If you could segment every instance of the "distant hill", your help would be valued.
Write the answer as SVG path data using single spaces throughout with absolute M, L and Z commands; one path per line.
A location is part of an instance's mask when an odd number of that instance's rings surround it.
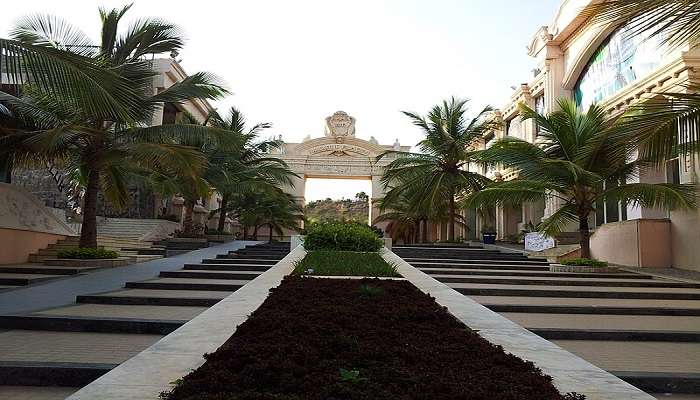
M 310 222 L 316 222 L 324 220 L 336 220 L 355 221 L 367 224 L 369 216 L 369 197 L 363 192 L 359 192 L 354 199 L 347 199 L 335 200 L 328 198 L 324 200 L 318 200 L 310 202 L 305 206 L 305 217 Z

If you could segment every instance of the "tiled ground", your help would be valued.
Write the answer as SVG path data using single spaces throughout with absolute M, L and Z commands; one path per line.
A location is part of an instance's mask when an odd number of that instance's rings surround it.
M 647 342 L 607 341 L 553 340 L 556 344 L 606 370 L 621 371 L 665 372 L 674 373 L 681 372 L 688 373 L 700 373 L 700 343 Z M 623 353 L 624 357 L 620 357 Z
M 85 363 L 121 363 L 160 339 L 162 335 L 124 334 L 84 332 L 63 332 L 19 330 L 0 332 L 0 361 L 64 362 Z
M 680 318 L 668 316 L 652 316 L 644 315 L 631 317 L 623 315 L 551 314 L 521 313 L 500 313 L 504 316 L 519 324 L 534 328 L 567 328 L 590 329 L 596 327 L 600 329 L 633 330 L 687 331 L 692 332 L 700 331 L 700 317 L 690 317 Z

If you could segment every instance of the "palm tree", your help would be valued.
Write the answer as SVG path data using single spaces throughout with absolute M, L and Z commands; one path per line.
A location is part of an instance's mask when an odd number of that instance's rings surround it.
M 387 201 L 385 197 L 379 200 L 380 215 L 371 223 L 376 224 L 380 222 L 389 221 L 386 230 L 391 238 L 402 239 L 404 243 L 419 242 L 424 242 L 424 233 L 421 229 L 421 222 L 427 219 L 411 204 L 410 198 L 403 196 L 393 201 Z
M 652 36 L 659 36 L 662 41 L 673 48 L 679 47 L 688 43 L 698 44 L 700 40 L 700 0 L 607 0 L 589 5 L 582 12 L 583 16 L 590 17 L 593 24 L 606 25 L 619 25 L 626 24 L 630 26 L 634 35 L 644 32 L 648 33 Z
M 696 186 L 691 184 L 668 184 L 626 183 L 642 169 L 652 167 L 653 163 L 636 157 L 637 146 L 631 138 L 635 135 L 625 128 L 624 116 L 608 117 L 600 107 L 593 105 L 584 113 L 578 110 L 574 101 L 561 98 L 558 102 L 560 110 L 547 115 L 541 115 L 524 105 L 520 105 L 523 120 L 533 119 L 540 128 L 538 142 L 532 143 L 510 137 L 503 138 L 478 155 L 482 161 L 515 169 L 519 175 L 518 179 L 494 184 L 479 192 L 475 193 L 468 199 L 471 206 L 482 207 L 495 204 L 516 206 L 525 202 L 544 201 L 548 198 L 560 199 L 562 206 L 543 221 L 538 230 L 553 236 L 574 223 L 578 223 L 582 258 L 590 258 L 590 233 L 588 216 L 595 211 L 597 203 L 606 202 L 669 209 L 691 209 L 697 207 Z
M 10 112 L 32 123 L 37 129 L 4 136 L 5 141 L 15 141 L 19 136 L 30 151 L 56 161 L 59 165 L 80 170 L 85 187 L 80 247 L 95 247 L 97 203 L 99 191 L 116 207 L 124 207 L 128 198 L 126 183 L 127 173 L 133 169 L 153 170 L 167 176 L 199 174 L 206 161 L 196 149 L 177 144 L 182 137 L 211 136 L 213 129 L 195 125 L 144 126 L 150 121 L 154 111 L 164 102 L 179 103 L 193 98 L 208 99 L 221 97 L 225 91 L 210 74 L 197 73 L 155 95 L 150 85 L 156 73 L 147 57 L 179 50 L 183 43 L 176 26 L 157 20 L 145 19 L 137 21 L 123 34 L 118 34 L 119 23 L 130 6 L 108 11 L 100 8 L 102 23 L 101 42 L 93 45 L 84 34 L 55 17 L 41 16 L 27 18 L 19 23 L 12 32 L 13 39 L 0 42 L 20 54 L 43 54 L 42 67 L 24 69 L 29 73 L 38 72 L 22 86 L 19 97 L 0 92 L 0 99 L 5 105 L 0 111 Z M 89 79 L 94 76 L 98 83 L 81 83 L 78 79 Z
M 226 117 L 214 112 L 209 120 L 210 125 L 239 137 L 238 144 L 233 150 L 220 151 L 211 155 L 211 165 L 206 174 L 208 180 L 221 195 L 221 201 L 219 209 L 218 231 L 224 231 L 226 215 L 230 210 L 229 203 L 234 193 L 249 190 L 261 190 L 278 188 L 284 185 L 293 187 L 292 177 L 299 177 L 288 168 L 284 161 L 276 157 L 269 156 L 270 151 L 280 148 L 283 144 L 280 140 L 260 140 L 259 136 L 267 129 L 271 127 L 271 123 L 259 123 L 248 129 L 243 114 L 233 106 Z
M 417 126 L 424 132 L 425 138 L 417 144 L 422 153 L 387 151 L 378 158 L 393 154 L 396 158 L 390 162 L 381 181 L 386 188 L 391 188 L 388 201 L 392 202 L 391 197 L 399 197 L 405 192 L 411 193 L 410 197 L 420 204 L 415 205 L 429 214 L 447 207 L 448 240 L 455 240 L 455 225 L 457 220 L 456 205 L 458 198 L 483 189 L 490 180 L 479 173 L 468 170 L 470 164 L 476 161 L 474 143 L 495 126 L 490 118 L 491 108 L 486 106 L 476 117 L 469 120 L 465 117 L 467 100 L 452 99 L 434 107 L 425 118 L 411 112 L 403 112 Z
M 687 93 L 675 92 L 666 92 L 631 107 L 635 115 L 628 114 L 625 122 L 630 130 L 636 132 L 635 140 L 642 144 L 643 156 L 652 159 L 661 160 L 674 157 L 681 153 L 697 151 L 700 144 L 700 132 L 696 127 L 700 120 L 700 99 L 699 88 L 691 85 L 687 89 Z M 657 38 L 672 51 L 688 44 L 691 48 L 700 44 L 700 0 L 607 0 L 588 5 L 581 14 L 590 18 L 590 24 L 602 26 L 616 26 L 627 25 L 633 35 L 644 33 Z

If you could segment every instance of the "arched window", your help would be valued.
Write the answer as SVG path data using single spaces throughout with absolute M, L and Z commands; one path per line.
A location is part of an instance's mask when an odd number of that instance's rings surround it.
M 627 27 L 622 27 L 612 33 L 596 51 L 583 70 L 574 89 L 575 100 L 579 107 L 584 108 L 604 100 L 615 94 L 634 81 L 647 75 L 655 69 L 662 61 L 664 54 L 664 49 L 657 38 L 650 38 L 644 34 L 635 34 Z

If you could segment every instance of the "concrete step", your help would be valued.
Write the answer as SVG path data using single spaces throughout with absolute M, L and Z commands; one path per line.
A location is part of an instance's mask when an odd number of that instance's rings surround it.
M 94 268 L 76 268 L 72 267 L 48 266 L 41 264 L 20 264 L 18 265 L 14 265 L 0 266 L 0 273 L 34 274 L 47 275 L 73 275 L 93 269 Z
M 34 312 L 29 315 L 49 316 L 70 317 L 74 316 L 81 317 L 100 317 L 152 320 L 178 321 L 189 320 L 200 314 L 208 308 L 206 307 L 195 307 L 181 306 L 175 307 L 159 306 L 137 305 L 83 304 L 76 304 L 72 305 Z
M 198 270 L 221 271 L 239 271 L 243 270 L 252 271 L 265 271 L 269 269 L 273 265 L 249 264 L 185 264 L 184 269 L 191 270 Z
M 696 400 L 700 399 L 700 374 L 670 373 L 656 373 L 629 371 L 609 371 L 614 375 L 640 389 L 648 393 L 662 393 L 665 395 L 656 398 L 667 400 Z
M 604 306 L 542 306 L 511 304 L 493 304 L 483 303 L 484 306 L 498 313 L 541 313 L 564 314 L 585 314 L 608 315 L 643 316 L 649 315 L 668 316 L 700 316 L 700 309 L 696 308 L 653 307 L 626 307 Z
M 252 280 L 258 277 L 262 273 L 258 271 L 245 271 L 247 270 L 222 272 L 211 271 L 191 270 L 183 269 L 185 270 L 173 271 L 162 271 L 158 276 L 166 278 L 190 278 L 201 279 L 246 280 Z
M 39 331 L 80 332 L 115 333 L 149 334 L 167 335 L 184 324 L 188 320 L 169 320 L 126 318 L 89 317 L 81 316 L 54 316 L 33 314 L 35 315 L 8 315 L 0 316 L 0 329 L 17 329 Z
M 472 259 L 462 259 L 452 258 L 440 259 L 424 257 L 411 257 L 403 258 L 405 261 L 414 266 L 425 264 L 437 264 L 441 265 L 466 264 L 499 265 L 537 266 L 549 267 L 549 263 L 541 261 L 521 260 L 498 260 L 474 258 Z
M 125 285 L 126 288 L 151 289 L 176 290 L 195 290 L 200 291 L 204 290 L 219 291 L 236 291 L 250 280 L 230 280 L 208 279 L 169 278 L 159 278 L 156 279 L 138 282 L 127 282 Z
M 473 283 L 507 285 L 536 285 L 559 286 L 585 286 L 608 287 L 627 287 L 650 288 L 671 288 L 694 289 L 700 289 L 700 284 L 686 283 L 664 280 L 659 280 L 655 279 L 651 280 L 604 278 L 592 278 L 588 277 L 580 278 L 570 278 L 565 276 L 553 277 L 523 277 L 501 276 L 476 275 L 464 276 L 447 274 L 432 274 L 432 277 L 442 282 L 451 283 Z
M 206 259 L 202 260 L 202 264 L 232 264 L 249 265 L 256 264 L 261 265 L 272 266 L 278 261 L 268 259 L 246 258 L 234 258 L 223 257 L 219 258 L 211 259 Z
M 538 297 L 564 297 L 607 298 L 636 299 L 695 300 L 700 300 L 700 289 L 686 289 L 664 288 L 603 287 L 593 286 L 568 287 L 562 286 L 556 287 L 540 285 L 509 285 L 466 283 L 448 283 L 448 285 L 463 294 L 467 295 L 490 296 L 515 296 Z
M 217 255 L 216 258 L 219 259 L 252 259 L 267 260 L 271 260 L 278 261 L 284 258 L 283 256 L 271 255 L 259 255 L 241 254 L 231 253 L 227 255 Z
M 66 362 L 26 361 L 0 361 L 0 393 L 3 393 L 4 385 L 51 386 L 82 387 L 95 380 L 117 366 L 119 364 L 109 363 L 84 363 L 80 362 L 70 363 Z M 35 398 L 33 394 L 30 399 Z M 23 390 L 22 394 L 27 394 Z
M 621 341 L 672 342 L 677 343 L 681 342 L 696 343 L 700 343 L 700 332 L 674 331 L 644 330 L 622 330 L 600 329 L 577 329 L 555 328 L 527 328 L 532 332 L 541 337 L 550 340 L 568 340 L 591 341 Z
M 700 333 L 700 317 L 684 317 L 660 315 L 628 316 L 622 315 L 602 315 L 598 314 L 588 315 L 562 314 L 534 313 L 500 313 L 505 317 L 529 329 L 578 329 L 582 330 L 601 329 L 632 331 L 664 331 Z
M 63 400 L 80 389 L 78 387 L 38 386 L 0 386 L 0 399 L 23 400 Z
M 499 276 L 518 277 L 552 277 L 575 278 L 611 278 L 615 279 L 620 278 L 642 280 L 649 280 L 653 278 L 651 276 L 633 273 L 580 273 L 558 272 L 542 271 L 538 270 L 532 271 L 513 270 L 465 268 L 446 268 L 424 267 L 419 269 L 429 275 L 478 275 Z
M 82 295 L 77 297 L 77 302 L 81 304 L 126 305 L 170 306 L 205 307 L 209 307 L 215 304 L 232 293 L 234 291 L 200 291 L 190 290 L 184 291 L 168 290 L 146 289 L 128 289 L 122 290 L 90 295 Z
M 0 272 L 0 285 L 17 286 L 24 286 L 41 282 L 53 279 L 64 277 L 65 275 L 37 274 L 15 273 L 6 273 Z
M 96 377 L 93 373 L 89 381 L 74 382 L 67 376 L 63 376 L 64 382 L 52 380 L 49 375 L 59 363 L 73 367 L 87 366 L 87 370 L 93 369 L 94 364 L 108 365 L 99 372 L 105 373 L 115 365 L 123 362 L 159 340 L 163 335 L 114 333 L 74 332 L 23 330 L 14 329 L 0 332 L 0 375 L 14 380 L 2 383 L 20 385 L 32 384 L 78 386 L 84 385 Z M 27 365 L 41 365 L 48 362 L 51 368 L 39 370 L 42 374 L 28 374 Z M 34 378 L 34 384 L 26 381 Z M 54 376 L 69 375 L 56 373 Z M 36 380 L 38 375 L 41 380 Z

